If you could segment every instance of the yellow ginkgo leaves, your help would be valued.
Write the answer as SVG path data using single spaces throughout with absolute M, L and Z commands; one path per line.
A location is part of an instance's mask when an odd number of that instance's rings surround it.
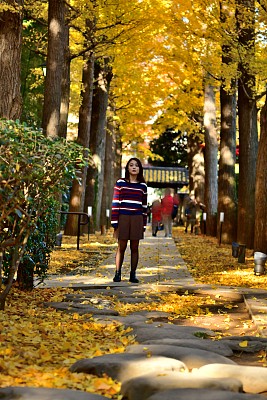
M 257 288 L 266 289 L 267 285 L 267 275 L 254 276 L 254 261 L 253 257 L 249 257 L 249 251 L 247 251 L 246 262 L 245 264 L 238 263 L 237 259 L 232 257 L 231 245 L 223 244 L 219 246 L 216 238 L 199 235 L 185 235 L 181 227 L 174 227 L 173 231 L 173 235 L 179 237 L 179 241 L 175 242 L 194 279 L 199 283 L 209 284 L 215 287 L 221 286 Z
M 249 341 L 245 340 L 239 343 L 239 347 L 244 348 L 248 347 L 248 342 Z
M 134 343 L 134 337 L 129 335 L 131 328 L 125 329 L 122 325 L 115 322 L 108 325 L 103 325 L 91 319 L 90 315 L 81 316 L 77 314 L 70 314 L 52 310 L 44 307 L 41 299 L 48 302 L 53 298 L 62 298 L 64 294 L 73 292 L 69 289 L 37 289 L 30 293 L 14 292 L 17 296 L 12 296 L 12 300 L 5 312 L 0 314 L 0 324 L 1 328 L 0 341 L 0 386 L 19 385 L 60 388 L 71 388 L 100 394 L 111 397 L 119 391 L 120 385 L 108 377 L 98 378 L 91 375 L 70 373 L 68 369 L 76 361 L 83 358 L 89 358 L 109 353 L 123 352 L 127 345 Z

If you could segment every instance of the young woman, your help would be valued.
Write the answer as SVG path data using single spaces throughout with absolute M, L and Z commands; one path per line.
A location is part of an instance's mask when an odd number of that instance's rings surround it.
M 116 253 L 116 270 L 113 282 L 121 282 L 121 271 L 128 240 L 130 240 L 131 260 L 130 282 L 137 283 L 140 281 L 136 278 L 136 272 L 139 256 L 139 240 L 143 239 L 147 220 L 147 187 L 143 175 L 143 168 L 139 159 L 132 157 L 127 163 L 125 170 L 125 177 L 118 180 L 115 185 L 112 206 L 111 224 L 114 229 L 114 235 L 118 240 L 118 247 Z

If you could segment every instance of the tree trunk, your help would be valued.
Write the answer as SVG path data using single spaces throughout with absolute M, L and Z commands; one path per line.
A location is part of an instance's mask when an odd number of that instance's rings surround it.
M 23 291 L 29 291 L 33 290 L 34 284 L 34 268 L 29 268 L 28 263 L 26 263 L 20 262 L 18 267 L 17 274 L 17 280 L 18 288 Z
M 254 251 L 259 251 L 267 254 L 267 159 L 266 155 L 267 145 L 267 99 L 265 104 L 261 111 L 261 127 L 259 147 L 257 162 L 256 177 L 255 200 L 256 207 L 255 208 L 255 228 L 254 247 Z
M 94 70 L 94 58 L 93 53 L 89 53 L 86 60 L 84 63 L 82 78 L 82 89 L 81 93 L 82 103 L 79 110 L 78 143 L 87 148 L 89 147 L 92 110 L 93 84 Z M 70 195 L 69 210 L 71 212 L 82 212 L 84 209 L 84 200 L 85 196 L 87 172 L 88 168 L 84 167 L 80 172 L 79 181 L 74 179 Z M 71 214 L 69 214 L 66 221 L 65 232 L 66 235 L 77 235 L 78 225 L 78 216 Z M 85 150 L 85 156 L 89 155 L 87 150 Z
M 113 191 L 114 169 L 114 154 L 112 150 L 114 134 L 113 131 L 112 121 L 108 120 L 107 126 L 106 143 L 105 155 L 104 172 L 104 180 L 102 196 L 100 221 L 101 227 L 106 225 L 108 229 L 110 225 L 111 208 L 111 204 L 112 200 L 111 195 L 111 186 Z M 108 211 L 109 215 L 106 215 Z
M 110 180 L 111 158 L 112 137 L 110 133 L 111 132 L 107 132 L 106 137 L 105 159 L 104 166 L 104 173 L 103 186 L 101 204 L 100 219 L 101 233 L 105 233 L 105 227 L 109 228 L 109 218 L 111 216 L 106 213 L 110 214 L 110 206 L 108 196 Z
M 254 242 L 255 214 L 255 192 L 256 166 L 258 143 L 257 120 L 257 112 L 255 96 L 255 76 L 251 74 L 250 63 L 254 61 L 255 53 L 254 45 L 255 41 L 254 23 L 255 13 L 255 9 L 254 0 L 241 1 L 237 0 L 237 30 L 239 33 L 239 44 L 245 54 L 242 61 L 239 64 L 240 77 L 238 83 L 238 104 L 239 138 L 239 172 L 238 195 L 238 227 L 237 238 L 238 242 L 244 244 L 249 248 L 253 248 Z M 246 18 L 246 24 L 242 23 Z
M 70 89 L 70 64 L 71 62 L 69 44 L 69 26 L 65 25 L 64 28 L 64 36 L 63 34 L 64 42 L 64 53 L 63 68 L 62 75 L 61 96 L 60 117 L 59 128 L 59 137 L 67 138 L 67 126 L 69 109 Z
M 113 193 L 113 188 L 115 183 L 122 175 L 122 141 L 121 134 L 117 125 L 114 128 L 113 137 L 113 147 L 114 159 L 113 157 L 114 172 L 112 176 L 113 181 L 112 179 L 111 197 L 111 201 L 112 203 Z
M 216 119 L 215 96 L 213 87 L 207 82 L 205 83 L 204 114 L 205 144 L 205 200 L 204 202 L 206 207 L 207 217 L 206 227 L 208 235 L 216 236 L 217 219 L 216 221 L 218 202 L 218 187 L 217 178 L 218 162 L 217 158 L 218 154 L 218 144 L 216 126 Z
M 94 229 L 100 230 L 100 222 L 101 204 L 103 187 L 104 173 L 105 148 L 106 136 L 106 117 L 108 102 L 109 87 L 112 78 L 112 74 L 108 65 L 108 59 L 104 59 L 103 67 L 99 62 L 95 63 L 95 83 L 93 100 L 90 145 L 90 149 L 94 164 L 93 166 L 89 166 L 87 177 L 87 200 L 93 208 L 94 225 Z
M 23 5 L 23 1 L 8 0 L 4 2 L 17 9 L 17 12 L 12 12 L 8 11 L 0 12 L 0 74 L 0 117 L 12 120 L 20 119 L 22 108 L 22 101 L 20 92 L 21 82 L 21 57 L 22 35 L 22 20 L 23 18 L 21 10 L 19 7 Z
M 221 234 L 221 240 L 225 243 L 230 243 L 236 240 L 237 226 L 237 204 L 236 181 L 235 169 L 236 159 L 236 80 L 232 78 L 230 90 L 226 92 L 225 83 L 227 77 L 223 77 L 220 92 L 221 117 L 220 150 L 218 181 L 218 211 L 224 213 L 224 222 L 222 226 L 222 232 L 218 223 L 217 232 L 217 236 Z M 228 43 L 222 45 L 222 66 L 231 66 L 233 62 L 231 55 L 231 47 Z M 222 24 L 229 20 L 231 13 L 226 4 L 220 3 L 220 19 Z
M 189 191 L 194 193 L 196 198 L 198 202 L 204 203 L 205 181 L 204 158 L 203 147 L 200 139 L 198 135 L 190 135 L 188 138 L 188 156 L 189 178 Z
M 221 114 L 220 152 L 218 182 L 218 212 L 224 212 L 224 222 L 222 228 L 222 234 L 221 238 L 223 243 L 230 243 L 236 240 L 237 224 L 237 209 L 236 186 L 235 170 L 236 156 L 236 96 L 228 93 L 221 87 L 220 92 Z M 219 234 L 219 224 L 217 235 Z
M 61 91 L 63 67 L 64 53 L 65 44 L 64 40 L 65 24 L 65 0 L 49 0 L 48 15 L 48 39 L 47 62 L 47 70 L 45 82 L 43 117 L 42 127 L 45 134 L 51 138 L 55 138 L 59 136 L 60 111 L 61 103 Z

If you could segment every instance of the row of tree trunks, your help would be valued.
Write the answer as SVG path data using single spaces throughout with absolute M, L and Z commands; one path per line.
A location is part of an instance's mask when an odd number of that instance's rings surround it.
M 81 96 L 82 102 L 79 111 L 78 137 L 77 142 L 85 147 L 85 156 L 89 156 L 88 152 L 90 137 L 92 110 L 93 89 L 94 75 L 94 56 L 93 52 L 85 53 L 84 60 L 82 78 L 82 87 Z M 69 212 L 84 212 L 84 207 L 86 188 L 86 183 L 88 168 L 84 167 L 80 172 L 79 181 L 77 179 L 73 181 L 70 195 L 69 208 Z M 78 215 L 68 214 L 65 229 L 65 235 L 77 235 L 78 229 Z
M 109 90 L 112 77 L 112 73 L 109 64 L 108 58 L 106 58 L 103 63 L 95 62 L 94 77 L 94 85 L 92 111 L 92 116 L 90 134 L 90 142 L 89 146 L 92 158 L 92 162 L 88 170 L 87 175 L 86 194 L 85 209 L 91 206 L 93 210 L 93 220 L 91 225 L 92 231 L 100 229 L 100 224 L 101 204 L 104 181 L 105 153 L 106 147 L 106 134 L 107 114 Z M 103 209 L 106 207 L 103 204 Z

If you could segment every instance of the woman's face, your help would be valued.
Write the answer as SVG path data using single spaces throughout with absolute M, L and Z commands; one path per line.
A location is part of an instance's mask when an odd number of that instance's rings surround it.
M 139 173 L 140 168 L 139 167 L 138 162 L 134 160 L 131 160 L 128 166 L 128 170 L 130 175 L 135 176 L 137 176 Z

